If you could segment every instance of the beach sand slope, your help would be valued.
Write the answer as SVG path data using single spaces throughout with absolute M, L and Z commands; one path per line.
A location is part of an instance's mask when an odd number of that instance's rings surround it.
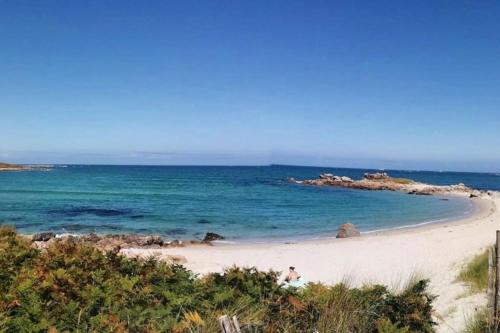
M 455 280 L 460 269 L 469 259 L 495 242 L 495 230 L 500 229 L 500 214 L 497 208 L 500 203 L 500 194 L 495 193 L 472 199 L 477 205 L 477 212 L 466 219 L 442 224 L 429 225 L 417 228 L 368 234 L 356 238 L 340 239 L 329 238 L 321 240 L 290 243 L 252 244 L 181 247 L 155 250 L 139 249 L 123 249 L 123 253 L 128 256 L 171 255 L 186 256 L 188 268 L 200 274 L 222 270 L 230 265 L 247 266 L 255 266 L 262 270 L 272 269 L 285 272 L 291 264 L 309 281 L 319 281 L 331 284 L 347 279 L 355 286 L 367 283 L 380 283 L 396 288 L 400 287 L 415 274 L 431 279 L 431 291 L 439 296 L 435 302 L 436 316 L 439 322 L 438 332 L 460 332 L 467 318 L 474 315 L 475 310 L 487 302 L 484 294 L 470 294 L 465 285 Z

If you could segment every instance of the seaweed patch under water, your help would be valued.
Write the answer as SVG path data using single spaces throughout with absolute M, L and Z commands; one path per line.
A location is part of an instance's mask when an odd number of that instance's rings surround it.
M 73 207 L 65 209 L 59 209 L 49 210 L 48 213 L 52 215 L 62 216 L 67 217 L 75 217 L 83 215 L 93 215 L 101 217 L 106 217 L 121 216 L 128 215 L 132 213 L 132 209 L 111 209 L 88 207 Z
M 170 228 L 172 229 L 168 229 L 163 232 L 167 235 L 183 235 L 187 234 L 187 229 L 183 228 Z
M 108 224 L 98 225 L 98 226 L 90 224 L 72 223 L 64 223 L 66 224 L 61 224 L 59 227 L 63 230 L 68 231 L 66 232 L 86 231 L 90 231 L 94 232 L 98 230 L 120 230 L 124 229 L 121 226 L 117 225 Z

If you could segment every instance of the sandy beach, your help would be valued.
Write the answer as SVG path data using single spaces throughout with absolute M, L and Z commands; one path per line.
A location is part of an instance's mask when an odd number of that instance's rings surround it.
M 435 302 L 436 316 L 439 322 L 438 332 L 460 332 L 467 317 L 472 316 L 477 308 L 487 302 L 484 294 L 471 295 L 463 284 L 456 282 L 457 273 L 464 263 L 495 241 L 495 230 L 500 229 L 500 214 L 497 208 L 500 203 L 500 194 L 494 193 L 472 199 L 476 207 L 474 214 L 464 219 L 441 224 L 435 224 L 412 228 L 363 235 L 357 238 L 337 239 L 333 238 L 313 241 L 304 241 L 288 243 L 254 244 L 217 244 L 213 246 L 193 246 L 155 250 L 139 249 L 123 249 L 123 253 L 129 256 L 141 255 L 145 256 L 180 255 L 187 259 L 186 267 L 200 274 L 222 270 L 230 265 L 247 266 L 255 266 L 262 270 L 286 271 L 288 266 L 293 265 L 309 281 L 329 283 L 337 283 L 347 279 L 352 285 L 360 285 L 364 283 L 381 283 L 397 288 L 414 275 L 431 279 L 431 292 L 439 296 Z

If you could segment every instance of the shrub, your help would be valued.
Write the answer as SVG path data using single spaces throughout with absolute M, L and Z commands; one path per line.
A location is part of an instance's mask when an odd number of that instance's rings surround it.
M 0 331 L 5 332 L 173 332 L 218 332 L 217 318 L 222 314 L 237 315 L 249 332 L 368 332 L 377 333 L 431 332 L 434 324 L 431 315 L 433 297 L 427 293 L 427 280 L 418 281 L 399 293 L 390 292 L 385 286 L 368 286 L 361 288 L 351 288 L 344 284 L 329 286 L 313 283 L 301 290 L 285 289 L 278 282 L 279 272 L 261 272 L 254 268 L 230 268 L 221 273 L 213 273 L 203 277 L 198 277 L 181 266 L 168 264 L 154 259 L 129 259 L 113 253 L 102 253 L 92 247 L 70 241 L 59 241 L 42 251 L 31 249 L 29 241 L 16 234 L 12 228 L 0 227 Z

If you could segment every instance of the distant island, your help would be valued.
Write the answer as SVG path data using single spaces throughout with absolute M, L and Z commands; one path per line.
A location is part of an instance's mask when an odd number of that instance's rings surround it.
M 0 171 L 21 171 L 30 170 L 33 169 L 29 166 L 25 166 L 13 164 L 6 163 L 0 162 Z

